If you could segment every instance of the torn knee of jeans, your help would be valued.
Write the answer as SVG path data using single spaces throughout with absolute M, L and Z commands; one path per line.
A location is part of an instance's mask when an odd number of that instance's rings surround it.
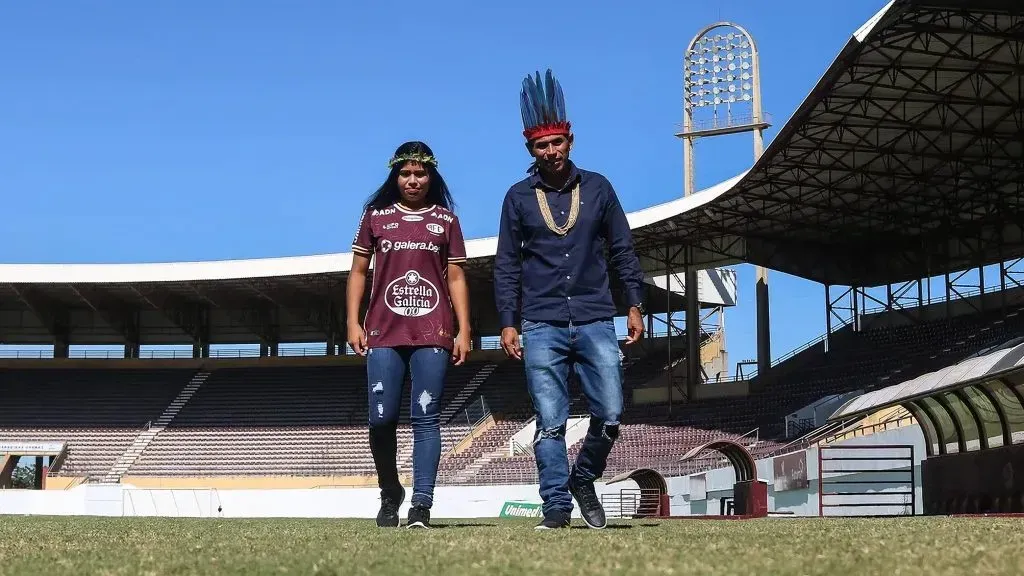
M 372 387 L 371 391 L 375 394 L 383 394 L 384 389 L 382 381 L 377 381 Z
M 566 426 L 565 422 L 561 425 L 554 427 L 543 428 L 539 426 L 537 427 L 533 444 L 536 445 L 541 439 L 556 439 L 565 435 Z
M 605 440 L 614 442 L 619 436 L 619 421 L 606 421 L 595 418 L 591 418 L 588 431 L 590 435 L 601 438 Z
M 417 403 L 421 409 L 421 412 L 426 415 L 428 409 L 434 400 L 433 396 L 427 390 L 423 390 L 417 399 Z

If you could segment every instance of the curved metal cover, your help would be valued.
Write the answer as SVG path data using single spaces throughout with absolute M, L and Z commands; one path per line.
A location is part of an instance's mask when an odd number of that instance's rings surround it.
M 756 466 L 753 457 L 745 447 L 731 440 L 716 440 L 696 447 L 687 452 L 679 461 L 691 460 L 701 453 L 710 450 L 718 451 L 728 459 L 735 470 L 737 483 L 756 479 Z

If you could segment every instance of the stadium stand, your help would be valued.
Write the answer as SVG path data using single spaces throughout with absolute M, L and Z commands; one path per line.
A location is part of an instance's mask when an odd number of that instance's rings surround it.
M 122 477 L 249 477 L 276 476 L 361 477 L 368 483 L 374 472 L 365 434 L 365 373 L 362 364 L 268 367 L 255 358 L 250 366 L 213 369 L 168 423 L 159 421 L 197 374 L 195 369 L 10 369 L 0 372 L 0 440 L 68 442 L 68 457 L 50 475 L 114 481 Z M 742 442 L 758 456 L 770 455 L 785 444 L 784 415 L 827 395 L 883 386 L 949 365 L 983 349 L 1024 334 L 1024 315 L 1017 309 L 967 314 L 950 319 L 900 324 L 898 312 L 877 319 L 878 326 L 856 332 L 850 325 L 832 334 L 830 351 L 811 349 L 778 365 L 768 378 L 754 378 L 749 396 L 701 399 L 669 407 L 665 402 L 641 404 L 630 401 L 632 389 L 662 378 L 668 366 L 667 341 L 648 343 L 647 353 L 626 362 L 626 407 L 620 437 L 611 455 L 606 477 L 646 466 L 667 473 L 691 473 L 694 463 L 680 464 L 678 458 L 693 447 L 722 437 Z M 452 368 L 443 398 L 443 453 L 439 481 L 444 484 L 498 484 L 536 481 L 535 464 L 528 448 L 513 450 L 512 437 L 531 422 L 532 409 L 519 362 L 485 359 Z M 411 468 L 411 431 L 406 410 L 400 425 L 400 462 L 405 473 Z M 111 476 L 112 468 L 146 430 L 156 430 L 139 454 L 125 460 L 126 468 Z M 581 389 L 573 384 L 571 414 L 586 415 L 586 405 Z M 579 448 L 578 441 L 567 447 L 572 458 Z M 408 388 L 402 403 L 409 404 Z

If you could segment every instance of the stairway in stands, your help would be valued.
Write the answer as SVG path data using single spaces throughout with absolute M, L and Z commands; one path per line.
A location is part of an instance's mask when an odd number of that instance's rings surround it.
M 484 467 L 488 465 L 494 460 L 508 455 L 508 447 L 503 447 L 481 454 L 477 459 L 455 474 L 452 484 L 466 484 L 480 472 Z
M 442 424 L 447 424 L 464 406 L 467 400 L 472 396 L 494 371 L 499 365 L 492 363 L 488 363 L 478 371 L 442 411 L 440 415 L 440 420 Z
M 118 484 L 122 477 L 135 462 L 156 436 L 165 429 L 211 374 L 205 371 L 200 371 L 193 375 L 191 379 L 181 390 L 175 398 L 165 409 L 159 418 L 151 423 L 145 430 L 141 431 L 124 453 L 117 459 L 109 471 L 98 481 L 103 484 Z

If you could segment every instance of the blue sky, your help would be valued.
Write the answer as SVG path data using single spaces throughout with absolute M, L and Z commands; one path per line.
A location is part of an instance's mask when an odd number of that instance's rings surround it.
M 635 210 L 682 195 L 682 145 L 673 135 L 682 115 L 682 52 L 698 29 L 720 19 L 745 25 L 760 44 L 764 108 L 775 116 L 770 142 L 854 31 L 885 4 L 882 0 L 822 1 L 616 2 L 486 3 L 212 1 L 200 2 L 6 2 L 0 9 L 0 110 L 0 168 L 4 217 L 0 232 L 0 263 L 138 262 L 266 257 L 347 251 L 359 216 L 357 207 L 386 175 L 386 162 L 397 144 L 419 138 L 431 144 L 454 194 L 466 238 L 494 235 L 502 196 L 527 167 L 518 102 L 522 76 L 551 66 L 562 83 L 576 138 L 573 158 L 580 166 L 606 174 L 627 210 Z M 772 273 L 773 352 L 777 356 L 824 331 L 823 289 L 818 284 Z M 698 146 L 696 176 L 700 189 L 736 174 L 751 165 L 750 136 L 743 134 Z M 740 266 L 740 304 L 726 314 L 731 362 L 755 357 L 753 268 Z

